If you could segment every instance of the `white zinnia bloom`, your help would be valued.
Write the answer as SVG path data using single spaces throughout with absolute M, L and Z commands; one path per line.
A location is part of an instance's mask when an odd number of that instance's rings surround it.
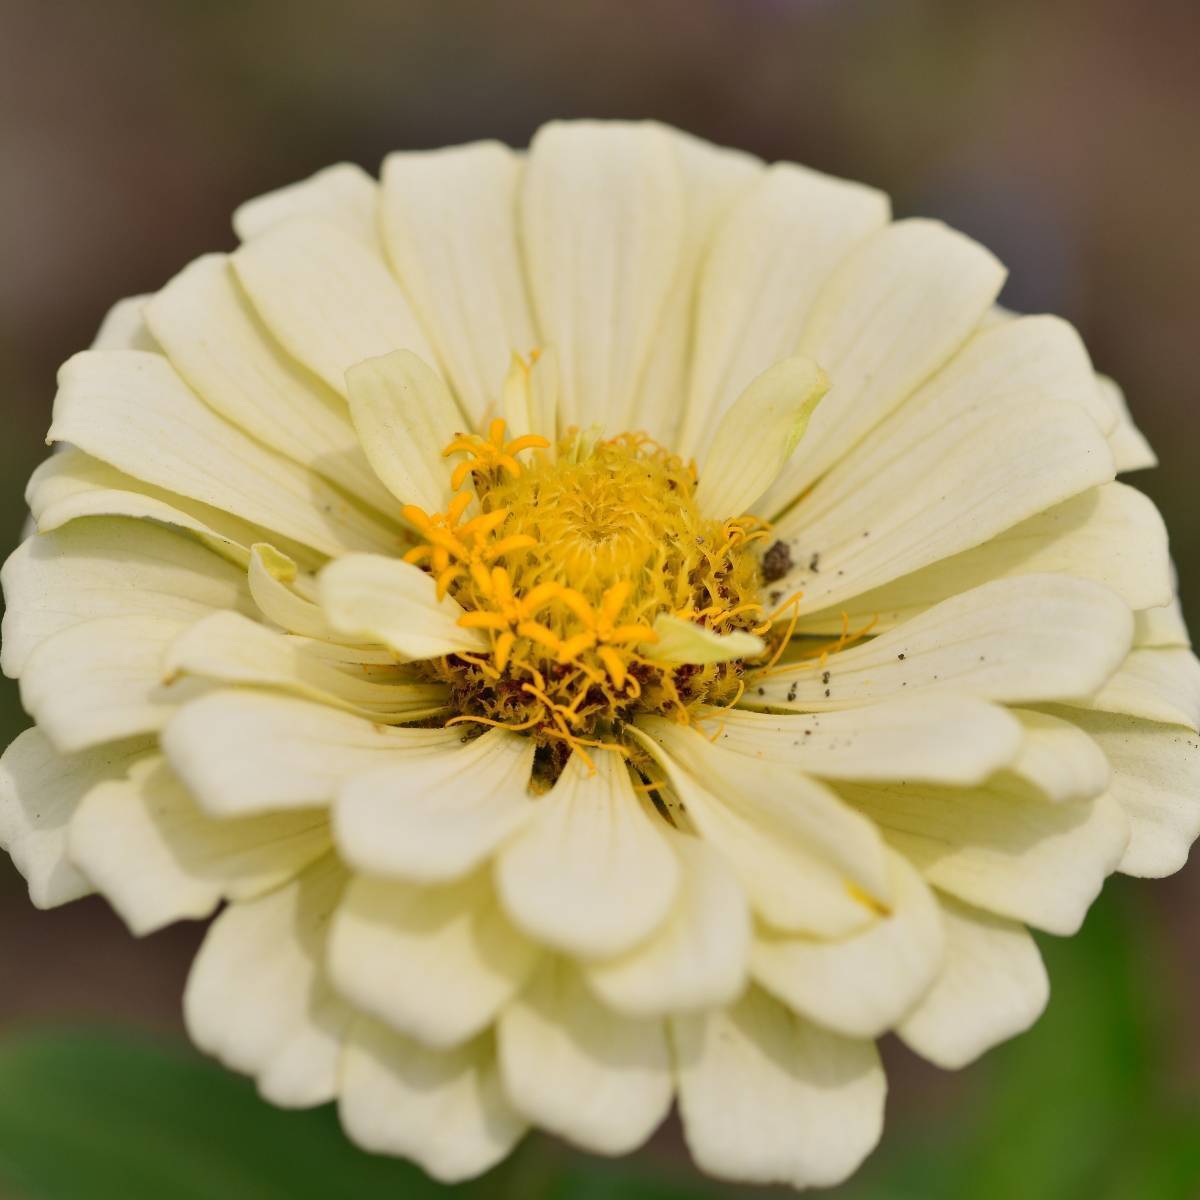
M 118 305 L 96 345 L 62 367 L 49 440 L 60 444 L 27 491 L 37 530 L 6 562 L 3 661 L 36 725 L 11 744 L 0 768 L 0 836 L 42 907 L 101 891 L 137 934 L 220 910 L 193 967 L 184 1004 L 193 1038 L 283 1106 L 337 1101 L 347 1135 L 368 1149 L 411 1157 L 442 1180 L 486 1171 L 534 1124 L 600 1154 L 634 1150 L 678 1102 L 689 1146 L 704 1171 L 740 1180 L 828 1186 L 851 1174 L 880 1138 L 885 1085 L 874 1041 L 890 1029 L 932 1062 L 957 1068 L 1032 1023 L 1047 1000 L 1047 979 L 1029 928 L 1072 934 L 1111 871 L 1157 877 L 1179 869 L 1200 827 L 1200 673 L 1180 618 L 1160 515 L 1116 474 L 1154 463 L 1114 384 L 1096 375 L 1075 331 L 1053 316 L 1013 317 L 994 306 L 1005 272 L 988 251 L 935 221 L 891 221 L 885 195 L 790 164 L 769 165 L 650 123 L 548 125 L 523 156 L 493 142 L 387 158 L 380 182 L 339 165 L 238 210 L 239 250 L 197 259 L 157 293 Z

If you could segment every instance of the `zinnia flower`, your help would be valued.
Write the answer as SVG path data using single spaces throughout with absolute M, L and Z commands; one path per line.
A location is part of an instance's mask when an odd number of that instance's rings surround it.
M 1154 462 L 1112 382 L 1096 375 L 1076 332 L 1053 316 L 1016 317 L 994 307 L 1004 270 L 980 245 L 934 221 L 891 221 L 883 194 L 790 164 L 769 165 L 656 125 L 573 123 L 544 127 L 523 156 L 495 143 L 389 156 L 379 184 L 347 165 L 248 203 L 234 216 L 241 248 L 194 261 L 157 293 L 118 305 L 95 346 L 62 367 L 46 460 L 27 491 L 37 530 L 6 562 L 3 662 L 35 723 L 4 754 L 0 834 L 41 907 L 99 890 L 138 934 L 220 909 L 194 964 L 184 1000 L 191 1036 L 281 1106 L 337 1101 L 346 1134 L 367 1149 L 411 1157 L 438 1179 L 471 1177 L 502 1159 L 531 1124 L 600 1154 L 632 1151 L 678 1102 L 688 1145 L 702 1169 L 731 1179 L 827 1186 L 848 1176 L 880 1138 L 885 1083 L 874 1041 L 889 1030 L 936 1064 L 957 1068 L 1033 1022 L 1048 994 L 1031 928 L 1071 935 L 1111 871 L 1156 877 L 1179 869 L 1200 826 L 1196 742 L 1200 673 L 1180 618 L 1160 515 L 1115 474 Z

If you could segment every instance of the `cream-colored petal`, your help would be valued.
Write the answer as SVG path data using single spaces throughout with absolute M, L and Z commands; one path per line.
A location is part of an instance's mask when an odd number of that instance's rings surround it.
M 89 348 L 95 350 L 139 350 L 151 352 L 161 352 L 161 347 L 157 344 L 146 325 L 143 314 L 146 303 L 151 297 L 147 293 L 120 299 L 108 310 Z
M 1112 780 L 1112 773 L 1102 748 L 1073 722 L 1046 713 L 1027 710 L 1012 710 L 1023 728 L 1023 739 L 1019 753 L 1007 767 L 1004 781 L 1005 787 L 1010 777 L 1014 783 L 1028 785 L 1035 794 L 1053 803 L 1074 803 L 1092 799 L 1107 790 Z
M 940 912 L 934 895 L 912 866 L 899 854 L 890 855 L 893 885 L 889 912 L 852 937 L 838 941 L 786 936 L 764 929 L 757 930 L 751 954 L 751 973 L 759 984 L 794 1011 L 835 1032 L 851 1037 L 876 1038 L 891 1028 L 918 1002 L 940 970 L 945 939 Z
M 541 127 L 531 142 L 520 194 L 520 234 L 532 300 L 543 339 L 557 349 L 562 376 L 561 417 L 564 426 L 600 423 L 613 434 L 632 427 L 638 388 L 683 250 L 684 204 L 681 177 L 672 142 L 662 129 L 649 124 L 555 122 Z
M 600 751 L 592 771 L 581 756 L 574 753 L 551 791 L 532 805 L 534 815 L 523 831 L 499 851 L 495 867 L 496 887 L 507 910 L 517 924 L 537 940 L 580 958 L 605 958 L 628 952 L 663 923 L 678 893 L 680 870 L 677 858 L 654 819 L 641 807 L 622 755 Z
M 168 687 L 163 684 L 163 666 L 166 650 L 189 624 L 172 618 L 143 615 L 94 618 L 63 629 L 41 642 L 24 663 L 20 683 L 22 704 L 60 753 L 73 753 L 111 741 L 160 730 L 177 705 L 194 694 L 194 687 L 179 685 Z
M 200 806 L 214 817 L 243 816 L 275 810 L 330 805 L 343 783 L 358 774 L 393 765 L 402 766 L 414 751 L 457 745 L 462 735 L 453 728 L 394 728 L 312 701 L 251 688 L 214 689 L 176 710 L 161 734 L 163 751 Z
M 800 355 L 783 360 L 755 378 L 724 415 L 715 432 L 700 473 L 694 500 L 703 518 L 720 520 L 750 511 L 783 468 L 802 439 L 814 412 L 830 386 L 828 377 L 817 363 Z
M 384 644 L 406 660 L 430 658 L 462 651 L 477 651 L 487 646 L 479 630 L 464 629 L 457 623 L 463 609 L 448 595 L 438 599 L 433 578 L 418 568 L 401 560 L 375 555 L 348 555 L 327 565 L 318 578 L 318 593 L 320 605 L 335 631 Z
M 233 226 L 239 238 L 246 241 L 259 237 L 275 226 L 299 219 L 308 219 L 335 226 L 370 250 L 380 252 L 378 221 L 379 189 L 375 181 L 356 164 L 340 163 L 323 169 L 304 180 L 290 184 L 247 201 L 240 205 L 233 215 Z
M 26 540 L 7 560 L 0 574 L 5 600 L 1 660 L 5 675 L 16 678 L 33 650 L 50 636 L 81 622 L 99 617 L 149 615 L 191 623 L 216 609 L 249 608 L 244 578 L 236 568 L 190 538 L 144 522 L 121 519 L 89 518 Z
M 333 813 L 338 846 L 347 860 L 365 872 L 425 883 L 454 880 L 476 868 L 533 816 L 533 804 L 528 790 L 534 750 L 533 740 L 497 728 L 471 740 L 464 726 L 457 726 L 453 743 L 412 750 L 396 765 L 354 775 L 341 787 Z
M 372 468 L 397 500 L 419 506 L 429 513 L 443 512 L 451 497 L 452 465 L 442 452 L 464 426 L 463 417 L 444 383 L 428 365 L 411 352 L 402 350 L 355 364 L 345 374 L 353 423 Z
M 194 1044 L 230 1068 L 254 1076 L 263 1097 L 282 1107 L 306 1107 L 326 1103 L 337 1095 L 339 1058 L 352 1013 L 331 987 L 323 965 L 328 925 L 347 877 L 332 856 L 320 858 L 288 884 L 257 898 L 233 903 L 213 922 L 193 963 L 184 996 L 184 1016 Z
M 717 227 L 739 197 L 763 174 L 763 162 L 741 152 L 716 145 L 666 126 L 661 126 L 675 149 L 683 188 L 685 226 L 681 255 L 643 375 L 635 408 L 637 426 L 666 445 L 677 446 L 675 432 L 682 416 L 681 397 L 686 397 L 689 360 L 692 347 L 694 313 L 699 279 Z
M 803 588 L 807 610 L 819 611 L 977 545 L 1083 491 L 1112 480 L 1115 470 L 1106 440 L 1079 397 L 1094 394 L 1092 369 L 1076 333 L 1065 323 L 1049 317 L 1024 318 L 978 333 L 897 412 L 872 431 L 775 525 L 777 536 L 789 546 L 795 569 L 778 584 L 786 593 Z M 821 363 L 836 385 L 817 410 L 814 423 L 833 401 L 838 379 L 833 366 Z M 772 506 L 764 500 L 758 514 L 772 517 Z M 811 423 L 805 443 L 815 435 Z
M 1132 651 L 1100 691 L 1088 701 L 1087 707 L 1100 711 L 1140 717 L 1147 720 L 1184 726 L 1193 731 L 1200 729 L 1200 662 L 1190 649 L 1183 647 L 1136 649 Z
M 223 898 L 242 899 L 260 895 L 292 878 L 329 849 L 330 841 L 325 814 L 311 811 L 216 821 L 203 814 L 160 756 L 150 756 L 134 764 L 127 779 L 101 783 L 86 794 L 69 824 L 68 838 L 69 857 L 108 900 L 136 934 L 145 934 L 178 919 L 208 916 Z
M 1168 604 L 1173 592 L 1165 526 L 1154 504 L 1133 488 L 1114 482 L 1097 486 L 1018 524 L 978 546 L 842 602 L 822 612 L 804 616 L 799 627 L 804 632 L 840 632 L 843 611 L 854 628 L 874 618 L 876 632 L 893 627 L 949 597 L 995 579 L 1043 573 L 1060 573 L 1101 583 L 1118 593 L 1133 610 Z
M 388 257 L 426 327 L 467 414 L 480 427 L 488 414 L 495 415 L 500 387 L 513 352 L 527 353 L 537 342 L 524 284 L 515 224 L 520 160 L 512 150 L 498 142 L 488 141 L 430 151 L 395 153 L 385 158 L 382 173 L 382 225 Z
M 1174 596 L 1170 604 L 1135 612 L 1135 627 L 1134 648 L 1169 647 L 1190 647 L 1191 643 L 1178 596 Z
M 929 785 L 837 785 L 842 796 L 878 825 L 891 846 L 910 860 L 933 885 L 970 903 L 1055 934 L 1074 934 L 1108 874 L 1117 868 L 1129 837 L 1129 822 L 1116 802 L 1106 795 L 1081 803 L 1049 803 L 1043 797 L 1013 790 L 1000 781 L 972 789 L 940 788 Z
M 346 396 L 346 372 L 353 364 L 405 348 L 431 363 L 436 359 L 402 289 L 382 262 L 361 241 L 331 225 L 296 219 L 278 225 L 240 247 L 231 258 L 237 277 L 263 322 L 291 356 L 317 375 L 335 392 Z
M 255 616 L 260 614 L 283 631 L 311 639 L 333 642 L 347 641 L 334 631 L 318 605 L 308 598 L 316 589 L 310 576 L 302 577 L 296 562 L 267 543 L 256 543 L 252 548 L 247 573 L 247 583 L 255 606 L 248 615 Z
M 1093 375 L 1093 387 L 1079 390 L 1076 400 L 1089 414 L 1111 444 L 1119 422 L 1117 406 L 1101 384 L 1101 377 Z M 977 329 L 981 331 L 1022 319 L 1022 315 L 994 304 Z M 1034 319 L 1053 322 L 1061 319 L 1043 316 Z M 1078 350 L 1084 350 L 1082 342 L 1077 340 Z
M 886 224 L 890 212 L 888 198 L 879 191 L 784 162 L 767 168 L 737 200 L 715 230 L 698 281 L 689 398 L 678 443 L 679 452 L 690 457 L 706 449 L 721 417 L 750 382 L 770 367 L 793 353 L 816 296 L 837 264 L 860 242 Z
M 366 1151 L 411 1158 L 435 1179 L 448 1184 L 480 1175 L 506 1157 L 525 1132 L 528 1124 L 514 1112 L 501 1087 L 492 1037 L 488 1034 L 452 1050 L 431 1050 L 370 1020 L 360 1019 L 351 1026 L 342 1061 L 339 1104 L 339 1118 L 348 1137 Z
M 558 432 L 558 415 L 561 378 L 557 354 L 552 347 L 545 347 L 532 362 L 514 354 L 502 389 L 504 414 L 507 424 L 508 436 L 515 438 L 531 433 L 544 437 L 553 444 Z
M 356 507 L 312 472 L 259 444 L 215 413 L 192 392 L 161 356 L 130 352 L 76 354 L 61 369 L 49 441 L 68 441 L 95 457 L 154 486 L 166 488 L 274 530 L 332 556 L 354 550 L 394 550 L 399 544 L 398 534 Z
M 886 900 L 888 884 L 885 848 L 875 829 L 822 785 L 777 764 L 763 763 L 720 749 L 696 731 L 660 718 L 644 718 L 626 731 L 660 763 L 698 832 L 729 860 L 756 911 L 774 927 L 826 936 L 842 936 L 868 924 L 874 911 L 858 892 Z
M 104 745 L 73 755 L 60 755 L 36 726 L 15 737 L 0 758 L 0 847 L 6 851 L 27 883 L 31 902 L 40 909 L 55 907 L 90 893 L 92 886 L 67 857 L 67 827 L 83 798 L 97 785 L 121 777 L 151 749 L 152 743 L 146 739 Z
M 656 638 L 643 643 L 637 648 L 647 657 L 667 663 L 709 664 L 756 657 L 762 654 L 766 644 L 756 635 L 737 630 L 722 634 L 708 628 L 669 614 L 660 614 L 655 620 L 653 628 Z
M 463 1043 L 489 1028 L 500 1009 L 520 990 L 533 969 L 539 953 L 537 947 L 516 930 L 505 917 L 486 872 L 479 872 L 450 884 L 432 885 L 358 876 L 351 883 L 334 919 L 329 941 L 329 971 L 339 992 L 359 1010 L 377 1018 L 394 1030 L 431 1047 L 447 1048 Z
M 1172 874 L 1185 865 L 1191 845 L 1200 834 L 1200 739 L 1189 729 L 1116 714 L 1087 712 L 1062 708 L 1055 711 L 1077 725 L 1096 741 L 1111 765 L 1113 775 L 1111 795 L 1130 818 L 1130 841 L 1117 868 L 1125 874 L 1156 878 Z
M 1016 758 L 1023 737 L 1020 725 L 1005 709 L 968 695 L 928 693 L 907 696 L 840 712 L 787 715 L 760 713 L 743 709 L 714 710 L 705 719 L 704 732 L 713 734 L 716 746 L 748 756 L 790 766 L 820 778 L 868 781 L 902 779 L 948 784 L 974 784 Z
M 853 648 L 829 655 L 823 666 L 815 659 L 774 669 L 768 677 L 750 677 L 745 703 L 812 709 L 853 707 L 928 690 L 961 691 L 994 701 L 1030 703 L 1069 698 L 1085 699 L 1100 689 L 1124 660 L 1133 636 L 1133 617 L 1122 599 L 1104 586 L 1056 574 L 994 581 L 942 602 L 906 623 Z
M 751 924 L 749 904 L 735 873 L 720 853 L 702 839 L 667 829 L 668 839 L 680 860 L 679 894 L 666 920 L 643 944 L 617 958 L 583 964 L 581 968 L 590 989 L 607 1007 L 631 1017 L 652 1017 L 707 1009 L 730 1003 L 742 991 L 747 979 Z
M 684 1135 L 693 1158 L 704 1172 L 726 1179 L 758 1184 L 781 1183 L 794 1187 L 831 1186 L 847 1178 L 875 1146 L 882 1132 L 885 1077 L 873 1042 L 847 1039 L 809 1023 L 758 989 L 751 989 L 735 1006 L 703 1015 L 677 1017 L 671 1022 Z
M 1158 459 L 1150 444 L 1134 423 L 1122 390 L 1112 379 L 1099 374 L 1096 381 L 1099 391 L 1104 400 L 1113 410 L 1116 416 L 1114 427 L 1107 436 L 1118 472 L 1125 473 L 1154 467 L 1158 465 Z
M 193 535 L 227 559 L 245 570 L 252 545 L 267 539 L 297 561 L 311 566 L 323 560 L 322 554 L 219 509 L 138 480 L 74 448 L 62 446 L 33 472 L 25 493 L 37 530 L 47 534 L 83 517 L 126 517 L 157 522 Z
M 281 352 L 241 291 L 225 255 L 210 254 L 194 261 L 164 287 L 146 306 L 146 318 L 177 372 L 212 409 L 269 447 L 331 480 L 355 497 L 385 513 L 393 511 L 392 499 L 368 466 L 342 398 Z
M 764 514 L 776 513 L 807 489 L 947 361 L 967 339 L 1001 287 L 1006 271 L 988 250 L 963 235 L 931 220 L 898 221 L 863 244 L 835 271 L 816 298 L 795 350 L 819 363 L 832 381 L 829 395 L 815 413 L 806 435 L 804 453 L 785 468 L 761 507 Z
M 165 679 L 188 675 L 224 683 L 277 688 L 388 724 L 399 724 L 443 711 L 445 691 L 439 685 L 411 683 L 395 668 L 357 667 L 349 663 L 335 665 L 308 650 L 303 639 L 278 633 L 234 612 L 215 613 L 187 629 L 170 643 L 162 664 Z
M 523 993 L 504 1010 L 497 1025 L 499 1059 L 504 1088 L 514 1107 L 531 1122 L 593 1153 L 625 1154 L 642 1144 L 666 1116 L 672 1100 L 671 1067 L 665 1029 L 661 1020 L 625 1018 L 607 1009 L 591 996 L 577 970 L 564 959 L 545 958 Z
M 941 972 L 921 1001 L 897 1027 L 898 1035 L 911 1049 L 946 1070 L 961 1068 L 995 1045 L 1027 1029 L 1041 1015 L 1049 995 L 1049 981 L 1036 944 L 1025 927 L 944 896 L 940 900 L 946 935 L 946 947 Z

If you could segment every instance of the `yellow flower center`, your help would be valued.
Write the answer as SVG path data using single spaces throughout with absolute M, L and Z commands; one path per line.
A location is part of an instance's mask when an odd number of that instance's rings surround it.
M 409 505 L 404 514 L 426 539 L 405 557 L 431 571 L 442 594 L 450 594 L 465 609 L 459 624 L 485 634 L 487 653 L 453 655 L 428 665 L 434 677 L 448 683 L 459 720 L 529 731 L 543 747 L 547 773 L 556 774 L 572 748 L 616 746 L 622 725 L 638 712 L 656 712 L 685 720 L 698 705 L 729 703 L 741 693 L 745 662 L 691 663 L 656 659 L 657 619 L 674 616 L 720 635 L 768 628 L 758 596 L 761 569 L 750 545 L 768 534 L 766 524 L 749 515 L 723 521 L 704 520 L 695 505 L 695 468 L 642 435 L 626 434 L 611 440 L 573 430 L 554 447 L 537 436 L 505 441 L 503 421 L 495 421 L 487 438 L 460 435 L 446 449 L 447 456 L 464 455 L 452 478 L 457 494 L 445 513 L 429 514 Z

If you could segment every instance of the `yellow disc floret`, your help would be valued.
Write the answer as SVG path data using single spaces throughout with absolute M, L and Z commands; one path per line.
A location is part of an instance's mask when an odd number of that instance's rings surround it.
M 607 439 L 572 431 L 554 447 L 537 436 L 506 441 L 503 421 L 494 421 L 486 438 L 458 436 L 445 453 L 468 455 L 453 474 L 457 493 L 445 513 L 430 514 L 409 505 L 403 514 L 426 540 L 405 556 L 434 574 L 440 594 L 450 594 L 464 609 L 459 624 L 485 633 L 489 653 L 453 655 L 430 664 L 429 670 L 449 685 L 459 720 L 529 731 L 545 748 L 551 772 L 573 748 L 612 745 L 623 723 L 640 710 L 686 718 L 693 708 L 729 701 L 741 690 L 742 662 L 695 664 L 655 660 L 656 619 L 669 614 L 721 633 L 762 628 L 758 561 L 746 548 L 765 533 L 765 524 L 747 515 L 723 522 L 703 519 L 695 506 L 695 469 L 641 434 Z

